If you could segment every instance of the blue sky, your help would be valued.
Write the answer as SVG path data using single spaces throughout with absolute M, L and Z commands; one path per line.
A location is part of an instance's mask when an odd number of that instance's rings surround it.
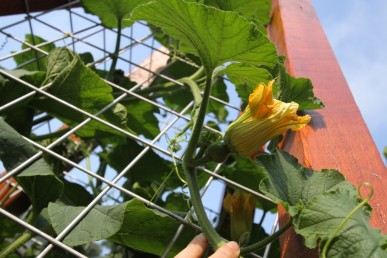
M 359 0 L 312 0 L 313 4 L 330 43 L 333 49 L 358 106 L 380 152 L 387 146 L 387 102 L 387 83 L 383 76 L 387 74 L 387 1 L 383 0 L 375 0 L 371 1 Z

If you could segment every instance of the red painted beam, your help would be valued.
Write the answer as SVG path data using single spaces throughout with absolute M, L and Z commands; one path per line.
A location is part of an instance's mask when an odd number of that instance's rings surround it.
M 312 121 L 308 127 L 296 133 L 291 132 L 287 134 L 283 148 L 299 159 L 305 166 L 318 170 L 325 168 L 337 169 L 343 173 L 347 180 L 356 186 L 365 181 L 371 183 L 374 188 L 375 193 L 370 203 L 373 208 L 371 223 L 375 228 L 381 228 L 383 233 L 387 233 L 387 170 L 358 108 L 333 52 L 318 19 L 310 0 L 273 0 L 272 15 L 272 22 L 268 29 L 270 37 L 276 45 L 279 53 L 287 56 L 286 66 L 289 72 L 297 77 L 307 77 L 312 80 L 316 96 L 322 100 L 327 107 L 321 110 L 307 112 L 312 116 Z M 283 257 L 317 257 L 316 252 L 308 250 L 302 247 L 302 241 L 293 231 L 282 237 Z M 287 216 L 284 209 L 280 209 L 281 223 L 286 222 Z

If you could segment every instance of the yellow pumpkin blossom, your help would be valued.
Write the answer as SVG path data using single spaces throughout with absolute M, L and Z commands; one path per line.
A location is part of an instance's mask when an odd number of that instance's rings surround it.
M 270 81 L 267 86 L 263 83 L 259 83 L 255 90 L 250 94 L 248 104 L 242 115 L 227 128 L 225 135 L 225 141 L 229 148 L 241 156 L 251 156 L 258 152 L 268 141 L 290 129 L 294 131 L 302 129 L 311 119 L 310 115 L 298 116 L 297 111 L 299 106 L 296 102 L 286 103 L 273 98 L 272 90 L 274 81 Z

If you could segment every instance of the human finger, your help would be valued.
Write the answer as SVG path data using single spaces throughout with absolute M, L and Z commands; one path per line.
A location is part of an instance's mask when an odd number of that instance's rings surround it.
M 234 240 L 223 245 L 212 255 L 208 258 L 238 258 L 240 254 L 240 247 Z
M 187 247 L 180 252 L 180 253 L 175 256 L 175 258 L 200 258 L 204 252 L 207 246 L 208 242 L 204 234 L 202 233 L 193 238 L 193 239 L 187 246 Z

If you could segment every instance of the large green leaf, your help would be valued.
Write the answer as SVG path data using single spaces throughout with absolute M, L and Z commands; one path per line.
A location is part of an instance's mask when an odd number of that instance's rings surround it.
M 124 220 L 124 215 L 126 207 L 128 203 L 124 203 L 116 206 L 104 206 L 96 205 L 64 239 L 63 242 L 68 245 L 73 246 L 84 244 L 94 241 L 108 238 L 118 232 L 121 227 Z M 71 223 L 74 219 L 85 207 L 66 206 L 54 203 L 50 203 L 48 207 L 48 212 L 53 228 L 58 235 L 65 227 Z
M 26 52 L 16 55 L 13 57 L 17 65 L 26 70 L 33 71 L 45 71 L 47 62 L 47 55 L 35 49 L 32 49 Z M 36 45 L 41 44 L 47 41 L 38 36 L 30 34 L 25 34 L 25 42 L 26 42 L 32 45 Z M 55 46 L 53 43 L 49 43 L 42 46 L 38 48 L 44 51 L 49 52 L 55 48 Z M 26 49 L 30 47 L 24 44 L 23 44 L 21 49 Z
M 258 158 L 258 160 L 264 167 L 268 175 L 260 184 L 260 190 L 263 192 L 275 202 L 283 204 L 288 210 L 291 215 L 297 214 L 298 210 L 312 198 L 317 195 L 322 193 L 339 185 L 347 188 L 349 185 L 345 180 L 342 174 L 335 170 L 323 170 L 317 173 L 317 172 L 306 168 L 300 165 L 295 158 L 286 152 L 276 151 L 274 155 L 263 155 Z
M 130 15 L 134 8 L 143 3 L 149 2 L 149 0 L 81 0 L 81 4 L 85 7 L 86 12 L 91 13 L 98 16 L 102 22 L 103 25 L 109 28 L 118 28 L 118 22 L 122 22 L 122 27 L 128 27 L 132 25 L 133 21 L 129 20 Z
M 296 231 L 307 239 L 305 243 L 310 248 L 315 247 L 319 241 L 320 251 L 320 255 L 324 245 L 329 238 L 340 224 L 347 216 L 360 202 L 357 196 L 357 190 L 338 189 L 326 192 L 317 196 L 311 200 L 302 211 L 296 224 Z M 366 205 L 351 217 L 331 243 L 328 248 L 327 257 L 338 258 L 343 258 L 352 257 L 356 258 L 371 257 L 387 257 L 387 251 L 382 249 L 382 243 L 386 240 L 386 236 L 380 234 L 380 230 L 376 230 L 369 225 L 370 207 Z
M 233 61 L 237 61 L 258 66 L 265 66 L 269 68 L 274 68 L 277 64 L 277 57 L 274 45 L 251 23 L 236 13 L 224 11 L 211 7 L 181 0 L 156 0 L 140 6 L 134 9 L 131 19 L 136 20 L 145 20 L 149 23 L 159 27 L 165 32 L 175 38 L 181 41 L 181 49 L 186 52 L 192 53 L 200 57 L 203 65 L 207 72 L 211 72 L 218 66 L 226 62 Z
M 244 106 L 247 106 L 249 96 L 254 90 L 259 83 L 262 82 L 266 84 L 273 78 L 271 74 L 268 70 L 256 67 L 251 65 L 238 63 L 232 63 L 226 67 L 219 69 L 217 72 L 218 75 L 227 75 L 231 82 L 236 86 L 236 90 L 243 103 Z
M 270 22 L 271 0 L 204 0 L 205 4 L 213 6 L 223 10 L 236 12 L 248 19 L 253 21 L 257 20 L 264 25 L 268 24 Z
M 94 114 L 113 101 L 112 91 L 111 87 L 89 68 L 86 67 L 77 55 L 64 48 L 57 48 L 49 53 L 48 60 L 46 82 L 51 82 L 52 84 L 48 90 L 48 92 L 61 99 L 89 113 Z M 77 125 L 88 117 L 50 98 L 44 98 L 33 101 L 33 106 L 53 115 L 62 120 L 71 127 Z M 126 125 L 127 110 L 121 104 L 117 104 L 98 117 L 107 121 L 124 129 L 128 129 Z M 78 135 L 86 137 L 94 137 L 96 130 L 99 130 L 117 134 L 117 130 L 113 129 L 94 120 L 93 120 L 76 132 Z
M 109 240 L 119 244 L 145 252 L 160 255 L 163 253 L 171 240 L 180 224 L 179 222 L 164 214 L 152 209 L 146 208 L 144 204 L 137 200 L 132 200 L 125 210 L 125 220 L 120 230 L 109 239 Z M 168 256 L 169 257 L 174 257 L 179 251 L 185 247 L 194 236 L 195 232 L 190 228 L 185 227 L 185 228 L 173 246 Z
M 165 249 L 167 245 L 174 235 L 180 223 L 168 216 L 157 211 L 145 207 L 143 203 L 137 200 L 132 200 L 123 204 L 112 206 L 95 206 L 81 221 L 64 239 L 64 243 L 71 246 L 85 244 L 90 242 L 104 239 L 145 252 L 160 255 Z M 50 203 L 48 210 L 49 216 L 55 231 L 58 235 L 85 207 L 66 206 L 53 203 Z M 185 229 L 174 246 L 170 254 L 171 257 L 183 248 L 191 240 L 195 233 L 190 229 Z
M 36 216 L 43 208 L 47 206 L 49 202 L 55 201 L 61 194 L 63 190 L 63 184 L 54 174 L 44 159 L 40 158 L 25 168 L 17 175 L 16 179 L 30 198 L 33 205 L 33 211 Z M 17 132 L 1 119 L 0 120 L 0 157 L 6 169 L 10 171 L 18 166 L 30 158 L 37 153 L 33 146 L 21 137 Z

